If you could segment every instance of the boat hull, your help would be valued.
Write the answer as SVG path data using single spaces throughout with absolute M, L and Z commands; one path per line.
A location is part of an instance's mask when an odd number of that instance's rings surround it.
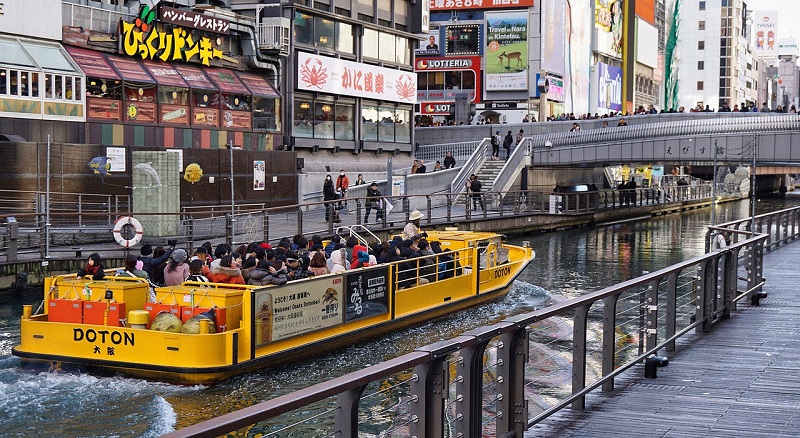
M 279 287 L 225 289 L 221 285 L 215 302 L 220 303 L 219 294 L 243 297 L 238 304 L 225 303 L 229 311 L 238 308 L 237 321 L 227 320 L 231 328 L 218 333 L 193 334 L 163 332 L 138 328 L 51 321 L 48 314 L 24 316 L 21 322 L 21 343 L 11 351 L 27 366 L 45 366 L 51 369 L 66 369 L 73 366 L 99 373 L 118 373 L 128 376 L 181 384 L 212 384 L 242 373 L 283 364 L 328 351 L 405 327 L 427 321 L 483 303 L 501 298 L 508 292 L 514 280 L 534 258 L 531 248 L 510 247 L 510 259 L 504 263 L 479 267 L 479 250 L 467 246 L 455 249 L 464 263 L 453 277 L 400 289 L 401 270 L 399 266 L 386 265 L 289 283 Z M 159 292 L 163 302 L 170 295 L 175 303 L 184 302 L 191 293 L 192 304 L 205 304 L 198 288 L 191 284 Z M 333 307 L 328 292 L 336 288 L 342 307 L 326 314 Z M 380 287 L 369 289 L 366 285 L 378 285 L 386 279 L 385 298 L 380 295 Z M 356 306 L 354 289 L 363 292 Z M 202 289 L 207 297 L 215 293 Z M 303 303 L 294 297 L 305 297 Z M 265 307 L 270 315 L 264 316 Z

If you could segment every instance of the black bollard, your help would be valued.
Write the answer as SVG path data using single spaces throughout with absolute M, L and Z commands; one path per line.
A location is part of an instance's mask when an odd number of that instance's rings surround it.
M 768 297 L 768 293 L 763 291 L 757 291 L 752 293 L 751 298 L 751 305 L 756 306 L 760 306 L 760 299 Z
M 652 355 L 646 359 L 645 364 L 645 378 L 653 379 L 657 378 L 657 368 L 664 367 L 668 366 L 669 362 L 668 358 L 659 356 Z

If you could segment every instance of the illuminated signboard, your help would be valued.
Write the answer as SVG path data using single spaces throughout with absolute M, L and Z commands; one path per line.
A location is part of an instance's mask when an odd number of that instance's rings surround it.
M 486 9 L 507 8 L 534 7 L 534 0 L 431 0 L 431 4 L 430 11 L 436 11 L 459 10 L 468 9 Z
M 191 11 L 182 10 L 164 6 L 161 6 L 159 10 L 159 17 L 162 22 L 202 30 L 223 34 L 228 34 L 230 30 L 230 22 L 227 20 L 209 16 Z
M 446 54 L 451 55 L 472 55 L 479 54 L 480 46 L 480 25 L 473 24 L 471 25 L 460 25 L 446 26 Z
M 185 29 L 177 26 L 169 30 L 154 26 L 155 12 L 147 6 L 143 6 L 138 16 L 134 22 L 122 22 L 120 28 L 120 39 L 123 52 L 129 56 L 137 56 L 143 59 L 160 60 L 165 62 L 178 60 L 189 62 L 199 62 L 204 65 L 210 65 L 211 59 L 222 59 L 222 51 L 216 48 L 222 45 L 221 38 L 212 39 L 205 36 L 197 38 Z

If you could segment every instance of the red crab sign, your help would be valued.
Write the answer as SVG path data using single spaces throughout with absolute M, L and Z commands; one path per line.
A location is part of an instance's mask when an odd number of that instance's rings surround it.
M 300 52 L 298 56 L 298 88 L 304 90 L 377 99 L 397 102 L 416 103 L 417 93 L 416 75 L 410 72 L 406 72 L 329 57 Z

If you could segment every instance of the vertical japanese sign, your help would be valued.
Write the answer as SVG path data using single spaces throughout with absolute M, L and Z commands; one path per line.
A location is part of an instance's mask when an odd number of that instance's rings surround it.
M 346 309 L 345 322 L 384 314 L 388 313 L 388 284 L 389 278 L 388 267 L 381 267 L 349 273 L 345 276 Z
M 265 190 L 265 161 L 261 160 L 255 160 L 253 168 L 253 190 L 257 190 L 261 191 Z
M 486 39 L 487 45 L 485 67 L 486 76 L 485 87 L 486 91 L 498 91 L 528 89 L 528 11 L 511 11 L 509 12 L 494 12 L 486 14 L 487 26 Z

